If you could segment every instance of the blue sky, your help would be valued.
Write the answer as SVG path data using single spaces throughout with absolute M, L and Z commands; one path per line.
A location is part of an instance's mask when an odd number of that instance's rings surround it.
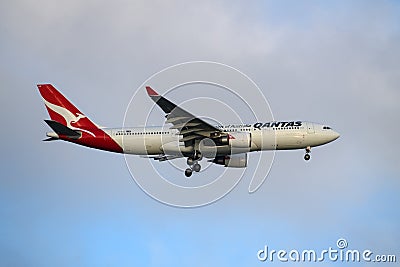
M 0 266 L 260 266 L 280 263 L 260 263 L 255 254 L 265 245 L 275 249 L 310 249 L 321 250 L 334 245 L 339 237 L 347 238 L 350 248 L 371 250 L 377 253 L 400 255 L 399 165 L 398 160 L 400 53 L 399 5 L 397 1 L 276 1 L 256 1 L 251 3 L 223 1 L 204 1 L 200 3 L 150 1 L 12 1 L 0 3 L 0 108 L 2 116 L 0 190 Z M 231 65 L 247 74 L 257 83 L 270 103 L 276 119 L 299 119 L 328 123 L 341 134 L 341 138 L 331 144 L 313 150 L 311 162 L 302 161 L 303 151 L 278 152 L 267 181 L 255 194 L 247 194 L 248 181 L 244 180 L 226 197 L 211 205 L 194 209 L 178 209 L 161 204 L 143 193 L 129 175 L 123 156 L 58 142 L 42 143 L 47 127 L 43 122 L 48 116 L 36 87 L 37 83 L 52 82 L 86 114 L 100 125 L 120 126 L 129 99 L 138 86 L 151 75 L 170 65 L 193 60 L 211 60 Z M 152 108 L 149 99 L 143 99 L 143 107 Z M 326 262 L 325 266 L 342 264 Z

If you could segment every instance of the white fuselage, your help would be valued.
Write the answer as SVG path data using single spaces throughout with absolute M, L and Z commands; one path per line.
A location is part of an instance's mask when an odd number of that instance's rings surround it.
M 318 146 L 331 142 L 338 138 L 339 134 L 328 127 L 324 125 L 315 123 L 314 122 L 277 122 L 231 125 L 217 125 L 216 127 L 227 133 L 249 133 L 251 137 L 251 145 L 248 147 L 232 149 L 229 145 L 219 146 L 208 145 L 205 143 L 201 147 L 202 152 L 205 157 L 212 157 L 216 154 L 235 154 L 254 151 L 271 150 L 281 150 L 300 149 Z M 135 128 L 109 128 L 103 130 L 123 148 L 123 153 L 142 155 L 157 155 L 161 154 L 174 155 L 179 155 L 193 152 L 193 147 L 185 147 L 184 143 L 179 140 L 183 138 L 176 129 L 172 129 L 160 127 L 137 127 Z

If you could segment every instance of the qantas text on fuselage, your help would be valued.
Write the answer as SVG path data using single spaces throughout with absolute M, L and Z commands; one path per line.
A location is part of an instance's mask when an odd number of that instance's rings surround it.
M 99 127 L 80 111 L 51 84 L 37 85 L 51 119 L 45 121 L 54 131 L 46 134 L 49 138 L 45 141 L 62 140 L 93 148 L 114 152 L 139 155 L 144 155 L 159 161 L 173 160 L 179 158 L 186 158 L 188 166 L 184 173 L 189 178 L 193 172 L 198 172 L 202 169 L 200 163 L 203 158 L 207 158 L 213 163 L 227 167 L 242 168 L 247 167 L 247 154 L 254 151 L 275 150 L 284 150 L 305 149 L 304 160 L 309 160 L 312 147 L 323 145 L 336 140 L 340 135 L 328 126 L 323 124 L 297 120 L 264 122 L 258 122 L 247 124 L 213 125 L 193 115 L 157 93 L 148 85 L 146 89 L 149 96 L 165 113 L 166 123 L 169 127 L 157 127 L 109 128 Z

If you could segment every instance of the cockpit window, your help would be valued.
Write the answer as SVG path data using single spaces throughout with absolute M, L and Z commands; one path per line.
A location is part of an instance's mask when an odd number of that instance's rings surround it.
M 332 129 L 328 126 L 323 126 L 323 129 Z

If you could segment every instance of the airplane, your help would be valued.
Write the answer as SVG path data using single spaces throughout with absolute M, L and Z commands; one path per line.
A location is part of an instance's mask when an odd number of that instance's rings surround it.
M 327 125 L 304 121 L 281 121 L 259 122 L 247 124 L 213 125 L 193 115 L 157 93 L 150 86 L 146 86 L 147 94 L 165 113 L 166 123 L 172 125 L 168 128 L 161 127 L 108 128 L 98 126 L 80 111 L 51 84 L 40 84 L 37 85 L 51 119 L 45 121 L 54 132 L 45 133 L 48 138 L 42 141 L 62 140 L 92 148 L 113 152 L 138 155 L 151 158 L 160 162 L 180 158 L 186 158 L 188 167 L 184 172 L 186 177 L 190 177 L 193 172 L 199 172 L 201 168 L 200 161 L 205 157 L 210 162 L 226 167 L 241 168 L 247 167 L 247 153 L 255 151 L 305 149 L 304 160 L 309 161 L 311 148 L 329 143 L 337 139 L 340 135 Z

